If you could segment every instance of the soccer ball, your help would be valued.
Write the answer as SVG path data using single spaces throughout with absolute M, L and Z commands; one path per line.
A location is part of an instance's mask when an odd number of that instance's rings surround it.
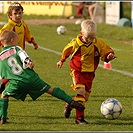
M 120 115 L 122 112 L 122 105 L 121 104 L 117 99 L 113 98 L 108 98 L 107 100 L 103 101 L 103 103 L 101 105 L 100 110 L 104 118 L 111 120 L 117 119 Z
M 59 35 L 64 34 L 65 34 L 67 30 L 65 26 L 61 25 L 62 26 L 57 27 L 57 34 L 61 34 Z
M 81 24 L 83 22 L 81 21 L 83 20 L 79 19 L 75 21 L 75 24 Z

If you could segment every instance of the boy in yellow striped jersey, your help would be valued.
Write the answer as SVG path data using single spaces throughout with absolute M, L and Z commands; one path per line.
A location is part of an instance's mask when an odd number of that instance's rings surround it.
M 71 55 L 72 56 L 70 62 L 71 73 L 70 73 L 72 77 L 73 83 L 71 86 L 74 90 L 77 90 L 77 96 L 74 97 L 74 99 L 80 102 L 84 105 L 88 100 L 91 92 L 92 83 L 95 76 L 95 72 L 98 66 L 101 57 L 102 62 L 103 61 L 108 62 L 111 60 L 116 58 L 116 57 L 113 50 L 101 39 L 97 37 L 96 38 L 97 27 L 95 22 L 91 20 L 84 20 L 81 24 L 81 30 L 80 34 L 78 34 L 76 38 L 72 39 L 72 41 L 65 46 L 63 50 L 61 58 L 59 62 L 57 62 L 57 67 L 61 68 L 66 59 Z M 84 111 L 80 112 L 77 109 L 76 111 L 76 123 L 79 124 L 87 124 L 89 123 L 85 120 L 84 119 Z M 69 118 L 72 108 L 69 104 L 66 103 L 65 109 L 64 113 L 66 118 Z

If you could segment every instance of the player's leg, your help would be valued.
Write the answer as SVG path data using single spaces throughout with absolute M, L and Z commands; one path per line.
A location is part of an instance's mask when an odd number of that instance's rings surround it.
M 3 95 L 2 93 L 0 100 L 0 124 L 3 124 L 7 123 L 7 115 L 8 103 L 9 99 L 8 101 L 8 97 L 3 96 Z
M 81 75 L 80 74 L 80 78 L 81 78 L 79 83 L 82 83 L 82 80 L 84 82 L 85 86 L 84 90 L 83 87 L 79 89 L 80 88 L 77 88 L 78 94 L 81 94 L 76 96 L 77 100 L 79 100 L 83 103 L 82 104 L 86 105 L 84 104 L 88 101 L 91 91 L 92 82 L 94 78 L 95 74 L 93 73 L 85 73 Z M 80 112 L 77 110 L 76 111 L 76 123 L 79 124 L 87 124 L 89 123 L 85 120 L 84 119 L 84 115 L 85 117 L 84 111 Z M 81 96 L 81 101 L 80 99 Z
M 25 88 L 27 89 L 27 88 L 24 83 L 20 83 L 19 86 L 17 81 L 14 81 L 14 84 L 9 83 L 8 86 L 6 86 L 5 90 L 2 92 L 0 100 L 0 116 L 1 120 L 0 118 L 0 123 L 3 124 L 7 123 L 7 113 L 8 115 L 7 111 L 8 107 L 8 103 L 9 99 L 8 101 L 9 96 L 13 97 L 18 100 L 19 99 L 23 100 L 23 102 L 25 98 L 27 93 L 27 90 L 25 92 Z M 23 85 L 21 88 L 21 84 Z
M 16 91 L 16 86 L 18 85 L 15 85 L 15 86 L 9 83 L 9 84 L 4 90 L 1 95 L 0 102 L 0 124 L 6 124 L 7 122 L 7 115 L 8 113 L 7 112 L 8 108 L 9 96 L 15 96 L 13 95 L 18 96 L 14 94 L 17 94 L 15 93 Z
M 83 105 L 76 101 L 72 99 L 72 97 L 65 93 L 65 91 L 59 88 L 60 87 L 54 88 L 51 87 L 47 92 L 47 93 L 52 95 L 53 96 L 66 102 L 69 104 L 70 104 L 71 107 L 76 109 L 80 111 L 84 110 L 85 109 Z
M 74 101 L 75 100 L 79 102 L 83 105 L 85 106 L 85 85 L 84 87 L 80 87 L 76 88 L 77 90 L 77 96 L 74 97 Z M 76 121 L 75 119 L 76 124 L 88 124 L 88 123 L 85 119 L 84 121 L 85 110 L 84 110 L 80 112 L 77 110 L 76 111 Z M 77 85 L 78 85 L 78 84 L 77 83 Z
M 85 109 L 84 106 L 76 101 L 73 100 L 72 97 L 65 93 L 66 92 L 58 87 L 56 88 L 55 86 L 54 88 L 52 87 L 48 84 L 38 77 L 35 78 L 34 76 L 34 82 L 32 82 L 32 86 L 29 92 L 29 95 L 33 98 L 31 99 L 35 100 L 40 96 L 46 92 L 51 95 L 68 103 L 74 108 L 79 109 L 77 110 L 81 111 Z
M 79 103 L 81 103 L 84 107 L 85 97 L 85 86 L 81 84 L 80 83 L 79 85 L 77 80 L 79 79 L 78 73 L 74 70 L 71 70 L 70 76 L 71 75 L 72 76 L 73 84 L 72 83 L 71 88 L 74 90 L 78 90 L 77 96 L 73 97 L 73 99 Z M 64 114 L 66 118 L 69 118 L 71 113 L 72 108 L 70 104 L 65 104 L 65 107 Z M 76 112 L 77 116 L 76 114 L 76 119 L 82 116 L 84 116 L 84 110 L 81 111 L 77 110 L 78 111 L 78 115 Z
M 92 73 L 80 73 L 73 70 L 71 72 L 71 75 L 73 79 L 73 89 L 76 90 L 77 90 L 77 96 L 74 97 L 75 100 L 80 102 L 81 103 L 85 106 L 85 102 L 86 102 L 88 97 L 90 96 L 86 94 L 86 89 L 88 89 L 87 91 L 89 92 L 91 87 L 93 78 L 94 78 L 94 74 Z M 84 119 L 85 114 L 84 113 L 85 110 L 84 110 L 81 112 L 80 113 L 77 109 L 76 111 L 76 123 L 79 124 L 87 124 L 89 123 L 85 120 Z

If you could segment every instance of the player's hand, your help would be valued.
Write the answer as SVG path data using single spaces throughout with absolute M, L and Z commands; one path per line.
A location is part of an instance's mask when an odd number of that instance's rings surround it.
M 29 67 L 27 68 L 33 69 L 34 68 L 34 64 L 32 60 L 28 57 L 27 57 L 24 62 L 26 67 Z
M 34 67 L 34 63 L 32 62 L 28 62 L 26 65 L 28 68 L 33 69 Z
M 114 59 L 118 57 L 116 56 L 112 53 L 109 53 L 107 57 L 107 58 L 109 61 Z
M 58 62 L 57 63 L 57 67 L 60 68 L 62 67 L 63 63 L 64 62 L 60 61 Z
M 34 43 L 34 49 L 37 50 L 38 48 L 38 44 L 36 43 Z
M 32 40 L 33 45 L 35 50 L 38 49 L 38 45 L 35 40 Z
M 34 46 L 35 51 L 36 50 L 38 49 L 38 45 L 36 43 Z

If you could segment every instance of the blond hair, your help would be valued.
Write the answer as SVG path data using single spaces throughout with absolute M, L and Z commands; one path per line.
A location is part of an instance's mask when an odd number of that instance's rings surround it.
M 0 36 L 0 40 L 3 44 L 7 44 L 10 43 L 11 39 L 17 37 L 18 36 L 14 31 L 8 30 L 6 30 L 2 32 Z
M 90 34 L 93 33 L 93 34 L 96 33 L 97 29 L 97 26 L 95 22 L 91 20 L 84 20 L 83 22 L 82 20 L 81 27 L 81 32 Z

